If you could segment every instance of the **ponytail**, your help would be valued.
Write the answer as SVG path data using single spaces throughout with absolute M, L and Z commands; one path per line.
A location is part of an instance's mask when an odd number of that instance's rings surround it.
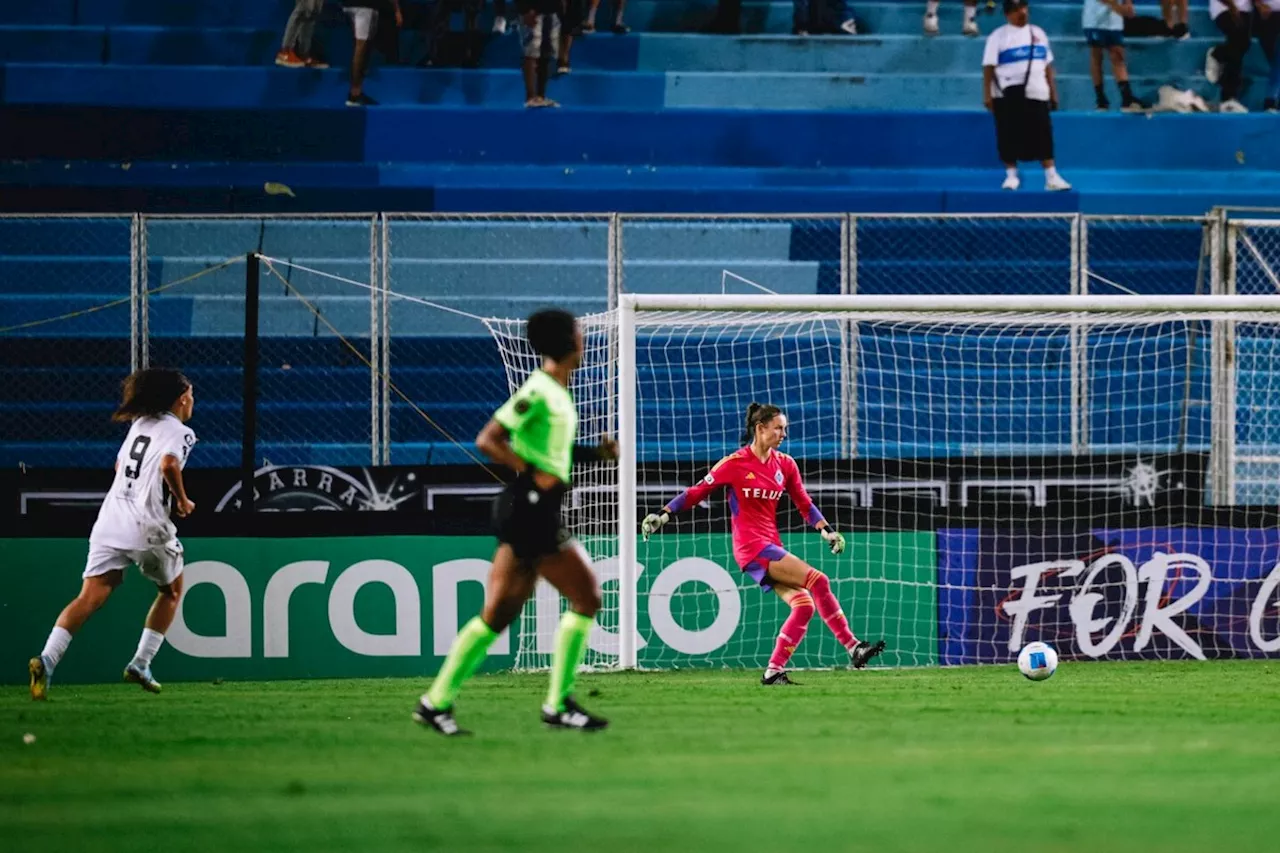
M 770 404 L 763 404 L 753 401 L 747 407 L 745 429 L 741 443 L 745 445 L 751 444 L 754 439 L 756 426 L 770 421 L 781 413 L 781 409 L 777 406 Z

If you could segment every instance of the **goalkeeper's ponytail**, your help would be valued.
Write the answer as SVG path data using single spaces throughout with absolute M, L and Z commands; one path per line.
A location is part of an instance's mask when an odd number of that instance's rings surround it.
M 777 406 L 770 404 L 763 404 L 753 401 L 748 405 L 746 417 L 745 431 L 742 438 L 742 445 L 750 444 L 754 441 L 756 425 L 766 424 L 781 413 L 781 409 Z

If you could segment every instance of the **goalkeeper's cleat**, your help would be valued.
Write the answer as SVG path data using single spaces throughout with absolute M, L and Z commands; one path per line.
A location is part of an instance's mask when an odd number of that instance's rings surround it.
M 140 685 L 145 691 L 155 694 L 159 694 L 162 688 L 160 683 L 154 679 L 149 666 L 141 667 L 131 662 L 125 669 L 123 675 L 124 681 Z
M 582 731 L 599 731 L 605 729 L 608 725 L 608 721 L 600 717 L 593 716 L 583 708 L 571 697 L 565 697 L 563 704 L 563 709 L 558 711 L 550 706 L 543 705 L 541 711 L 542 722 L 550 728 L 567 729 L 574 729 Z
M 42 701 L 47 699 L 48 689 L 53 670 L 46 665 L 42 655 L 30 659 L 29 664 L 30 692 L 32 700 Z
M 463 729 L 457 723 L 453 715 L 453 709 L 434 709 L 425 700 L 420 700 L 412 715 L 412 719 L 419 724 L 432 729 L 445 737 L 464 736 L 472 735 L 471 731 Z
M 761 677 L 761 684 L 765 686 L 786 685 L 799 686 L 797 682 L 792 681 L 789 677 L 787 671 L 779 671 L 770 676 L 767 672 Z
M 880 655 L 885 650 L 886 644 L 881 640 L 873 644 L 865 641 L 859 641 L 850 652 L 850 664 L 855 669 L 863 669 L 874 658 Z

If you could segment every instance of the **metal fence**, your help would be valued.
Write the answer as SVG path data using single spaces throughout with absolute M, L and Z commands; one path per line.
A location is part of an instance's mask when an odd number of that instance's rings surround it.
M 480 320 L 490 316 L 520 317 L 553 301 L 583 314 L 611 308 L 619 293 L 940 294 L 1183 294 L 1280 292 L 1280 220 L 1265 212 L 1214 211 L 1202 217 L 1135 217 L 1064 215 L 523 215 L 397 214 L 290 216 L 0 216 L 1 462 L 96 467 L 115 452 L 116 432 L 106 420 L 122 376 L 139 365 L 181 365 L 197 386 L 202 439 L 194 464 L 237 466 L 242 448 L 246 257 L 256 254 L 260 268 L 257 461 L 340 464 L 467 463 L 469 440 L 505 389 L 494 341 Z M 1280 503 L 1280 376 L 1272 367 L 1277 344 L 1265 335 L 1244 333 L 1228 354 L 1240 416 L 1230 436 L 1232 501 Z M 852 420 L 841 447 L 852 453 L 857 424 Z M 1082 425 L 1078 450 L 1087 450 L 1088 430 Z

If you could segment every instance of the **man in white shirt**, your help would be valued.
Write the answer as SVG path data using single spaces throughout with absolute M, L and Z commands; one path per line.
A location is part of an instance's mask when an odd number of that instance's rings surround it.
M 1248 50 L 1251 39 L 1250 0 L 1209 0 L 1209 14 L 1225 37 L 1225 41 L 1209 50 L 1206 56 L 1205 77 L 1211 83 L 1220 84 L 1221 94 L 1220 113 L 1244 113 L 1248 111 L 1237 98 L 1242 84 L 1243 59 Z
M 1002 189 L 1015 190 L 1021 186 L 1016 164 L 1020 161 L 1039 160 L 1045 169 L 1045 189 L 1051 191 L 1064 191 L 1072 188 L 1058 173 L 1055 166 L 1050 111 L 1056 108 L 1058 101 L 1051 46 L 1043 30 L 1030 24 L 1026 0 L 1003 0 L 1007 24 L 996 29 L 987 39 L 983 59 L 983 103 L 995 116 L 998 155 L 1007 168 Z

